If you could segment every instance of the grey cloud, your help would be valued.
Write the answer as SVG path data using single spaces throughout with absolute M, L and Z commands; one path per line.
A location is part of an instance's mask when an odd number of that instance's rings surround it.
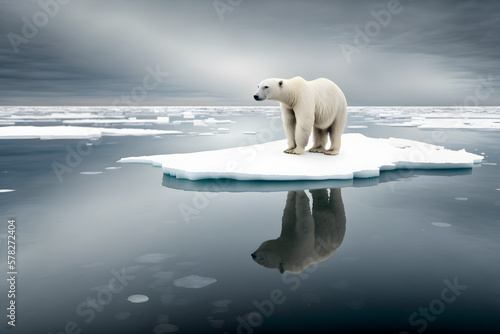
M 140 103 L 147 105 L 201 105 L 255 105 L 251 98 L 256 84 L 266 77 L 289 77 L 300 75 L 306 78 L 329 77 L 343 88 L 351 105 L 459 105 L 468 94 L 472 94 L 481 77 L 492 76 L 495 89 L 499 91 L 500 27 L 500 3 L 493 1 L 401 1 L 402 12 L 392 17 L 390 23 L 347 63 L 339 44 L 353 44 L 355 26 L 362 27 L 375 18 L 369 12 L 386 9 L 388 1 L 307 1 L 303 0 L 275 1 L 243 1 L 231 11 L 225 11 L 222 22 L 211 1 L 120 1 L 74 0 L 59 8 L 59 13 L 15 54 L 7 37 L 8 31 L 21 34 L 22 16 L 30 17 L 40 9 L 37 1 L 0 0 L 0 104 L 73 104 L 110 105 L 119 95 L 129 93 L 147 75 L 146 66 L 159 66 L 170 75 Z M 481 103 L 492 105 L 500 105 L 500 98 L 493 97 Z

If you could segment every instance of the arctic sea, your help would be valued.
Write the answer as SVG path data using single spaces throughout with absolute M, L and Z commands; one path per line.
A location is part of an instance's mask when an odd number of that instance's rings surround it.
M 401 170 L 382 172 L 380 177 L 350 181 L 289 181 L 277 184 L 228 181 L 216 191 L 204 191 L 211 181 L 178 180 L 149 165 L 116 163 L 124 157 L 205 151 L 256 144 L 285 138 L 278 107 L 1 107 L 0 112 L 0 266 L 3 278 L 0 282 L 1 333 L 354 333 L 500 333 L 500 107 L 351 107 L 345 133 L 357 133 L 376 138 L 404 138 L 483 155 L 484 161 L 473 168 L 448 170 Z M 322 230 L 336 241 L 334 253 L 296 273 L 265 267 L 250 256 L 265 242 L 304 224 L 297 212 L 306 212 L 327 228 Z M 15 297 L 9 296 L 8 239 L 8 220 L 15 220 Z M 109 130 L 81 129 L 79 137 L 71 140 L 65 131 L 57 132 L 65 125 Z M 25 138 L 2 137 L 2 127 L 22 127 Z M 15 327 L 9 325 L 9 304 L 15 300 Z M 31 127 L 54 126 L 50 138 Z M 289 244 L 292 253 L 297 244 Z

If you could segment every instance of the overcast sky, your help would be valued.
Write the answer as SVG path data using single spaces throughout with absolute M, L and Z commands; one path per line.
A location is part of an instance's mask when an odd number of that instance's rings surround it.
M 290 78 L 299 75 L 309 80 L 324 76 L 337 83 L 345 93 L 349 105 L 500 105 L 500 1 L 431 1 L 391 0 L 387 1 L 237 0 L 174 1 L 164 0 L 0 0 L 0 105 L 265 105 L 278 105 L 274 102 L 257 103 L 252 97 L 259 82 L 268 77 Z

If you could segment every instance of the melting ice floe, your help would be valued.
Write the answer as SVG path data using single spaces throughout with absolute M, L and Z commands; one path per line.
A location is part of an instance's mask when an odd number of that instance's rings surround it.
M 149 300 L 149 299 L 150 298 L 145 295 L 135 294 L 137 295 L 132 295 L 127 298 L 128 300 L 129 301 L 133 303 L 141 303 L 145 302 Z
M 483 160 L 482 156 L 469 153 L 464 150 L 454 151 L 438 146 L 410 140 L 393 138 L 385 139 L 370 138 L 359 134 L 354 133 L 342 135 L 342 147 L 340 155 L 334 156 L 307 152 L 301 156 L 284 154 L 283 150 L 287 147 L 286 140 L 276 141 L 257 145 L 194 153 L 159 155 L 122 158 L 119 162 L 126 163 L 144 163 L 162 167 L 164 173 L 179 178 L 193 180 L 225 178 L 239 180 L 317 180 L 366 178 L 378 176 L 381 170 L 392 170 L 401 168 L 410 169 L 439 169 L 470 168 Z
M 144 136 L 170 134 L 180 134 L 180 131 L 143 129 L 128 129 L 106 128 L 88 127 L 66 126 L 7 126 L 5 127 L 0 127 L 0 139 L 36 139 L 38 138 L 43 140 L 56 139 L 86 139 L 99 138 L 102 136 Z
M 207 277 L 203 277 L 196 275 L 192 275 L 185 277 L 174 280 L 174 285 L 178 287 L 189 288 L 202 288 L 214 283 L 218 281 L 217 280 L 213 278 Z
M 13 192 L 16 190 L 12 189 L 0 189 L 0 193 L 4 193 Z

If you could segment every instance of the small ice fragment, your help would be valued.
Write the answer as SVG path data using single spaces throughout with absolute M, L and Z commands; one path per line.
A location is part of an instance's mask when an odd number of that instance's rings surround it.
M 168 258 L 173 257 L 175 256 L 173 255 L 166 254 L 160 253 L 149 253 L 151 254 L 146 254 L 138 257 L 134 259 L 136 262 L 145 263 L 158 263 L 163 261 Z
M 212 132 L 206 132 L 204 133 L 200 133 L 197 135 L 202 136 L 213 136 L 216 134 Z
M 347 128 L 356 129 L 363 129 L 368 127 L 364 125 L 349 125 L 351 126 L 347 126 Z
M 168 124 L 169 122 L 169 117 L 157 117 L 157 124 Z
M 244 132 L 243 133 L 243 134 L 248 135 L 255 135 L 259 132 L 250 131 L 246 131 Z
M 465 197 L 455 197 L 455 200 L 462 201 L 466 201 L 469 199 Z
M 189 288 L 202 288 L 214 283 L 218 281 L 217 280 L 213 278 L 207 277 L 203 277 L 196 275 L 192 275 L 185 277 L 174 280 L 174 285 L 178 287 Z
M 102 172 L 94 172 L 90 171 L 88 172 L 80 172 L 81 175 L 93 175 L 102 174 Z
M 231 301 L 233 300 L 226 299 L 224 300 L 219 300 L 212 302 L 212 305 L 216 307 L 226 307 L 233 302 Z
M 104 169 L 109 170 L 114 170 L 122 168 L 120 167 L 107 167 Z
M 439 227 L 448 227 L 452 226 L 451 224 L 442 222 L 432 222 L 432 225 Z
M 127 300 L 133 303 L 143 303 L 148 301 L 149 299 L 150 298 L 145 295 L 135 294 L 137 295 L 132 295 L 127 298 Z
M 4 193 L 13 192 L 16 190 L 12 189 L 0 189 L 0 193 Z
M 115 319 L 120 320 L 124 320 L 130 317 L 131 315 L 131 313 L 129 312 L 121 312 L 123 313 L 119 313 L 115 315 Z
M 159 324 L 153 329 L 153 333 L 157 334 L 172 333 L 176 332 L 180 329 L 176 326 L 171 324 Z

